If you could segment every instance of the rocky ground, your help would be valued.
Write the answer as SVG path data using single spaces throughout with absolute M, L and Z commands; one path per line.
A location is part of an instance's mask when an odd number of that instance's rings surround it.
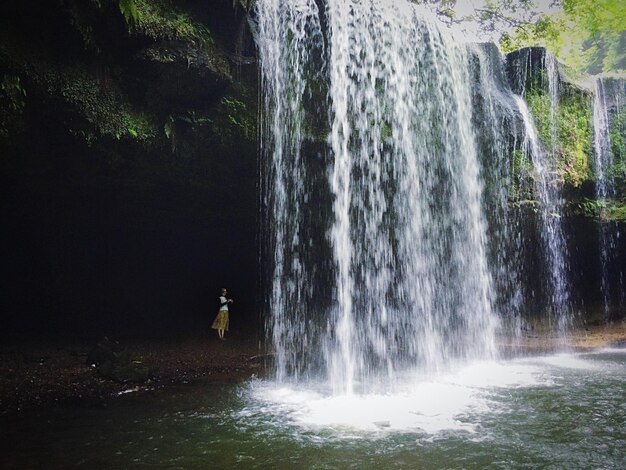
M 609 325 L 601 325 L 581 327 L 569 333 L 564 337 L 558 335 L 553 333 L 545 334 L 539 331 L 531 331 L 527 332 L 517 341 L 515 345 L 520 351 L 532 353 L 552 352 L 560 349 L 567 348 L 577 351 L 586 351 L 606 347 L 626 347 L 626 320 Z
M 220 341 L 214 334 L 204 333 L 180 339 L 154 340 L 102 340 L 88 343 L 65 342 L 61 344 L 4 343 L 0 348 L 0 415 L 38 407 L 80 400 L 103 400 L 128 391 L 190 383 L 200 380 L 229 383 L 235 383 L 264 372 L 268 357 L 263 350 L 257 333 L 231 332 L 225 341 Z M 568 343 L 575 350 L 587 350 L 609 346 L 626 347 L 626 321 L 611 325 L 582 328 L 569 335 Z M 527 332 L 516 343 L 518 353 L 543 353 L 557 350 L 563 342 L 558 336 Z M 114 358 L 113 365 L 106 363 L 107 354 Z
M 188 383 L 200 380 L 209 380 L 217 382 L 237 382 L 263 371 L 266 357 L 261 354 L 257 335 L 240 332 L 231 332 L 224 341 L 220 341 L 215 334 L 204 334 L 185 338 L 161 340 L 144 340 L 102 339 L 98 341 L 79 343 L 66 340 L 62 343 L 5 343 L 0 346 L 0 415 L 41 406 L 47 406 L 79 400 L 101 400 L 132 390 Z M 107 354 L 114 360 L 107 363 Z

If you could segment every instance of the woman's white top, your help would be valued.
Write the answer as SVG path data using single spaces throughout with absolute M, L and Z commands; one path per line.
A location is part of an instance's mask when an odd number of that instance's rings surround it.
M 221 305 L 226 302 L 227 302 L 227 298 L 223 296 L 220 296 L 219 298 L 220 300 L 220 307 L 219 311 L 228 311 L 228 303 L 224 304 L 226 305 Z

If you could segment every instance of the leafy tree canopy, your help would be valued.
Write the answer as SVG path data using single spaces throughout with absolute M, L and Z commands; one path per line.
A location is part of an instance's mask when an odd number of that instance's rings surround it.
M 498 40 L 504 52 L 527 46 L 544 46 L 576 71 L 594 74 L 626 71 L 626 1 L 620 0 L 420 0 L 415 3 L 434 3 L 447 22 L 465 26 L 471 24 L 478 27 L 483 37 Z

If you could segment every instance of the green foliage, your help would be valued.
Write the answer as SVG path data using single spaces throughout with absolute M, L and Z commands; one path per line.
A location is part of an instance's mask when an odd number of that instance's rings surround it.
M 609 220 L 619 221 L 626 222 L 626 203 L 619 201 L 615 201 L 607 207 L 606 214 L 605 218 Z
M 89 142 L 98 135 L 109 136 L 116 139 L 129 138 L 144 141 L 153 138 L 156 134 L 153 124 L 145 114 L 136 111 L 110 83 L 91 76 L 85 69 L 76 66 L 56 70 L 52 69 L 47 70 L 41 77 L 51 95 L 60 97 L 63 101 L 73 106 L 78 114 L 85 119 L 90 126 L 86 127 L 71 125 L 70 132 L 82 137 Z
M 580 73 L 584 72 L 596 74 L 603 72 L 614 72 L 626 70 L 626 3 L 622 0 L 562 0 L 556 3 L 561 5 L 563 9 L 553 13 L 539 15 L 536 19 L 529 21 L 522 21 L 517 24 L 511 24 L 512 29 L 503 35 L 500 43 L 503 50 L 508 51 L 527 46 L 543 46 L 547 48 L 566 64 Z
M 102 7 L 100 0 L 84 1 L 86 0 L 66 0 L 64 5 L 71 24 L 79 33 L 83 40 L 85 47 L 94 51 L 99 54 L 101 51 L 94 29 L 94 25 L 97 20 L 99 12 Z
M 553 129 L 552 107 L 550 98 L 544 87 L 534 86 L 526 92 L 526 99 L 536 122 L 540 138 L 546 150 L 556 159 L 555 164 L 558 179 L 575 187 L 579 187 L 582 182 L 591 178 L 590 160 L 592 135 L 591 112 L 591 104 L 588 98 L 581 93 L 572 92 L 560 94 L 557 113 L 554 119 L 557 128 Z
M 172 3 L 165 0 L 131 0 L 136 8 L 136 14 L 133 21 L 134 30 L 149 37 L 154 39 L 187 40 L 203 45 L 211 44 L 213 42 L 209 29 L 205 26 L 192 20 L 188 14 L 175 8 Z
M 626 4 L 621 0 L 563 0 L 563 6 L 564 10 L 570 17 L 578 19 L 579 23 L 592 35 L 598 34 L 608 30 L 613 31 L 622 31 L 626 30 Z
M 119 7 L 120 11 L 124 17 L 128 25 L 133 25 L 137 22 L 139 18 L 139 14 L 135 0 L 119 0 Z
M 603 200 L 584 198 L 576 203 L 577 209 L 587 216 L 594 217 L 599 217 L 602 211 L 606 209 L 607 205 L 607 201 Z
M 207 27 L 193 20 L 189 14 L 178 9 L 175 2 L 168 0 L 107 0 L 106 2 L 98 0 L 63 0 L 66 4 L 66 9 L 73 25 L 81 35 L 86 46 L 100 53 L 100 47 L 94 29 L 104 12 L 104 5 L 115 3 L 132 34 L 143 35 L 156 40 L 164 39 L 190 41 L 202 45 L 212 44 L 212 38 L 210 32 Z M 99 38 L 101 43 L 103 38 Z
M 169 140 L 172 136 L 174 131 L 174 117 L 171 115 L 169 115 L 164 125 L 164 133 Z
M 563 20 L 554 17 L 550 17 L 543 15 L 536 22 L 523 26 L 519 26 L 512 32 L 508 32 L 504 33 L 500 40 L 500 45 L 503 51 L 507 53 L 530 45 L 535 46 L 546 46 L 547 43 L 552 43 L 558 41 L 561 31 L 564 26 Z
M 596 218 L 607 221 L 626 221 L 626 204 L 624 201 L 608 199 L 609 200 L 601 200 L 584 198 L 576 203 L 576 207 L 577 211 L 586 216 Z
M 513 154 L 511 171 L 512 177 L 511 184 L 509 188 L 509 199 L 513 201 L 518 201 L 532 199 L 533 186 L 532 179 L 532 174 L 533 166 L 526 153 L 516 149 Z
M 255 121 L 251 115 L 245 103 L 233 97 L 226 96 L 221 99 L 221 106 L 225 115 L 231 131 L 235 133 L 240 133 L 247 139 L 254 138 L 256 130 Z
M 6 105 L 10 109 L 14 111 L 19 111 L 21 112 L 25 105 L 26 91 L 22 85 L 20 77 L 16 75 L 4 75 L 0 84 L 0 93 L 1 91 L 0 99 L 2 99 L 3 106 Z
M 619 192 L 626 195 L 626 108 L 622 107 L 613 114 L 609 132 L 611 147 L 611 152 L 613 157 L 611 165 L 607 168 L 605 173 L 607 177 L 612 178 L 615 182 Z
M 213 123 L 213 120 L 209 118 L 200 112 L 193 110 L 189 110 L 185 112 L 177 115 L 170 115 L 167 117 L 163 127 L 164 134 L 170 142 L 171 149 L 172 153 L 176 153 L 178 149 L 179 135 L 184 135 L 186 130 L 190 130 L 193 132 L 198 132 L 202 126 Z
M 4 139 L 8 137 L 11 129 L 16 127 L 17 123 L 23 112 L 26 102 L 26 91 L 21 82 L 21 78 L 17 75 L 5 74 L 0 82 L 0 139 Z
M 611 148 L 614 159 L 617 162 L 621 162 L 622 164 L 626 164 L 626 107 L 621 107 L 612 117 L 611 126 L 609 132 L 611 143 Z

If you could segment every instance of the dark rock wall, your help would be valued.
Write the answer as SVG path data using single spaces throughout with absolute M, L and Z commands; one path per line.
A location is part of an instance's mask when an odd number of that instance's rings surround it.
M 245 34 L 237 44 L 222 33 L 240 29 L 246 14 L 229 0 L 210 2 L 136 2 L 145 16 L 133 26 L 123 18 L 117 2 L 59 2 L 13 2 L 0 21 L 0 77 L 19 77 L 19 88 L 26 90 L 22 106 L 0 115 L 0 215 L 3 227 L 0 237 L 0 308 L 3 318 L 2 336 L 28 335 L 95 337 L 105 334 L 153 335 L 166 336 L 178 332 L 209 331 L 220 286 L 227 286 L 236 300 L 231 326 L 236 329 L 259 324 L 256 306 L 258 278 L 256 121 L 257 117 L 257 79 L 255 63 L 242 64 L 231 55 L 255 55 Z M 170 16 L 186 22 L 182 33 L 172 33 Z M 0 92 L 3 106 L 12 97 L 5 86 Z

